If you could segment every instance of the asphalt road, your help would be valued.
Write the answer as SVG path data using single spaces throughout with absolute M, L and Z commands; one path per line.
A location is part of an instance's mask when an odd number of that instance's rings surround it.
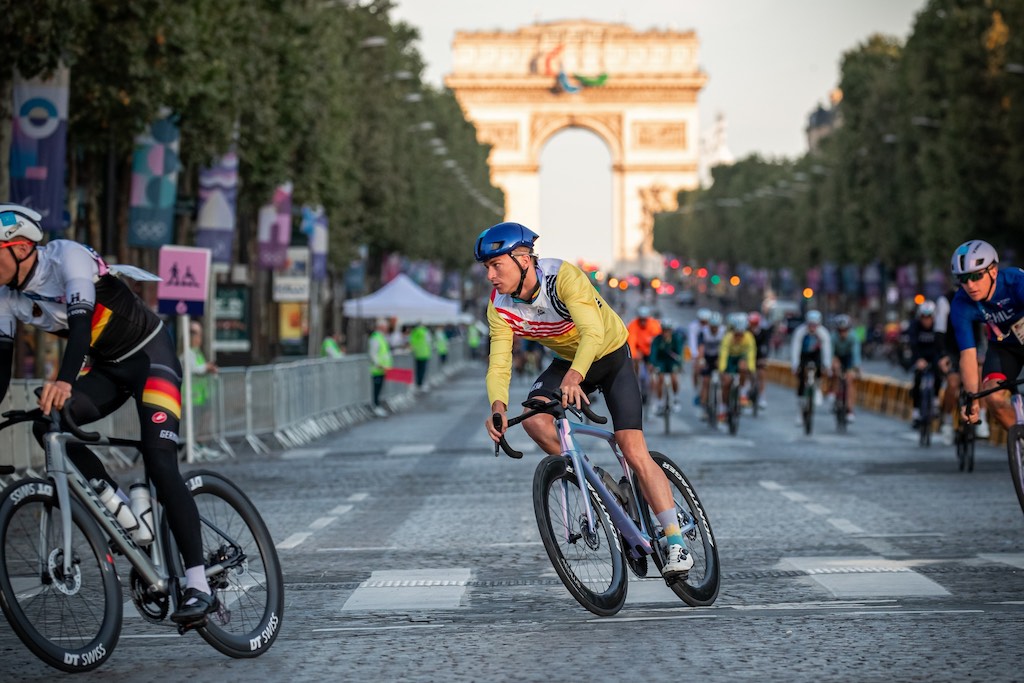
M 279 547 L 286 580 L 286 608 L 279 639 L 269 652 L 257 660 L 228 660 L 196 637 L 143 622 L 128 605 L 122 640 L 106 665 L 75 680 L 132 681 L 506 681 L 594 680 L 773 681 L 1010 681 L 1024 678 L 1016 659 L 1024 631 L 1024 517 L 1015 499 L 1003 450 L 981 445 L 974 473 L 959 473 L 951 446 L 919 447 L 907 424 L 862 412 L 847 435 L 837 434 L 823 407 L 812 436 L 794 426 L 795 400 L 788 390 L 771 387 L 767 412 L 742 420 L 736 437 L 701 424 L 686 405 L 665 436 L 660 420 L 650 422 L 649 443 L 679 462 L 694 483 L 715 529 L 724 574 L 717 604 L 697 609 L 684 606 L 658 579 L 632 580 L 626 607 L 615 617 L 599 618 L 583 610 L 558 581 L 540 543 L 530 496 L 536 448 L 521 461 L 495 457 L 482 428 L 487 409 L 480 365 L 460 374 L 403 414 L 363 424 L 304 448 L 211 465 L 243 487 L 261 510 Z M 58 674 L 35 659 L 0 621 L 0 681 L 52 681 Z M 516 382 L 514 398 L 529 386 Z M 528 445 L 521 431 L 513 443 Z

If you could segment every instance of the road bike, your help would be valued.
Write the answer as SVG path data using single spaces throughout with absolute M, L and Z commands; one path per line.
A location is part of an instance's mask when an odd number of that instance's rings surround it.
M 711 429 L 718 430 L 718 420 L 719 404 L 721 393 L 721 382 L 720 375 L 717 369 L 712 369 L 710 373 L 707 394 L 704 405 L 708 425 Z
M 1001 390 L 1007 390 L 1011 392 L 1010 404 L 1014 412 L 1014 422 L 1007 431 L 1006 442 L 1010 469 L 1015 491 L 1020 505 L 1024 512 L 1024 400 L 1017 389 L 1019 385 L 1024 384 L 1024 378 L 1014 380 L 1005 380 L 1000 382 L 992 388 L 967 395 L 967 413 L 971 411 L 973 401 Z
M 625 602 L 628 584 L 626 566 L 639 578 L 647 577 L 649 555 L 659 571 L 666 561 L 662 526 L 640 490 L 638 479 L 617 447 L 613 433 L 591 425 L 571 422 L 566 413 L 603 425 L 608 419 L 593 413 L 585 404 L 581 411 L 571 406 L 563 409 L 559 391 L 544 397 L 535 396 L 523 403 L 526 412 L 508 421 L 509 428 L 537 414 L 552 415 L 563 453 L 542 458 L 532 479 L 534 510 L 543 544 L 553 567 L 566 588 L 583 607 L 600 617 L 616 614 Z M 681 532 L 694 564 L 687 574 L 667 582 L 672 591 L 689 606 L 706 606 L 716 601 L 720 583 L 719 553 L 708 517 L 694 488 L 681 469 L 665 455 L 651 451 L 651 456 L 669 480 Z M 578 435 L 594 437 L 606 441 L 621 466 L 622 475 L 617 483 L 610 473 L 594 465 L 575 440 Z M 502 449 L 511 458 L 521 459 L 522 453 L 510 447 L 504 434 L 494 450 Z M 493 423 L 500 428 L 501 418 L 495 414 Z
M 740 376 L 738 372 L 729 373 L 730 381 L 730 388 L 726 407 L 727 423 L 729 434 L 734 435 L 737 433 L 742 409 L 741 400 Z
M 810 435 L 813 430 L 813 424 L 817 386 L 817 365 L 812 361 L 807 363 L 804 370 L 805 376 L 805 385 L 801 404 L 804 430 L 806 435 Z
M 930 367 L 922 372 L 919 391 L 919 422 L 918 426 L 919 434 L 919 444 L 924 447 L 929 447 L 931 443 L 931 434 L 933 430 L 934 416 L 933 412 L 935 396 L 935 376 Z
M 671 416 L 674 409 L 675 401 L 675 396 L 672 390 L 672 373 L 664 372 L 660 374 L 659 380 L 661 387 L 661 397 L 657 412 L 662 417 L 664 430 L 665 435 L 671 434 Z
M 963 471 L 972 472 L 974 468 L 975 448 L 976 437 L 975 432 L 975 425 L 961 418 L 959 409 L 954 418 L 956 422 L 953 438 L 959 470 Z M 961 392 L 958 398 L 958 408 L 964 408 L 968 403 L 969 399 L 965 392 Z
M 751 415 L 756 418 L 759 412 L 760 392 L 758 376 L 756 368 L 750 375 L 750 385 L 748 389 L 748 398 L 751 408 Z
M 71 420 L 66 406 L 44 417 L 39 409 L 6 412 L 0 430 L 25 422 L 43 422 L 49 425 L 44 440 L 46 455 L 45 477 L 16 480 L 0 494 L 0 606 L 19 639 L 42 661 L 65 672 L 84 672 L 98 667 L 111 656 L 121 634 L 124 600 L 113 554 L 120 554 L 131 566 L 127 584 L 136 610 L 148 622 L 176 627 L 180 634 L 192 629 L 221 653 L 236 658 L 253 658 L 266 652 L 277 639 L 283 614 L 284 588 L 281 568 L 272 538 L 255 506 L 242 491 L 220 474 L 199 469 L 183 476 L 199 510 L 207 581 L 217 594 L 221 608 L 192 625 L 174 625 L 166 617 L 179 607 L 185 587 L 184 566 L 150 480 L 154 541 L 141 548 L 67 456 L 68 444 L 85 444 L 91 447 L 141 447 L 138 441 L 108 437 L 82 430 Z
M 848 424 L 848 379 L 845 372 L 839 371 L 836 380 L 834 399 L 834 411 L 836 422 L 836 428 L 838 433 L 846 433 Z

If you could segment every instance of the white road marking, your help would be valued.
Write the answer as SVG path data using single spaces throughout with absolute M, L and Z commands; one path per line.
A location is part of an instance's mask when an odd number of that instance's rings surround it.
M 294 548 L 306 540 L 313 533 L 309 532 L 301 532 L 293 534 L 280 543 L 275 546 L 279 549 L 289 549 Z
M 782 496 L 793 502 L 805 502 L 809 500 L 808 497 L 803 494 L 796 492 L 783 490 L 779 492 Z
M 344 514 L 353 509 L 353 505 L 340 505 L 331 510 L 330 515 L 340 515 Z
M 310 523 L 309 528 L 316 529 L 320 529 L 324 528 L 332 523 L 336 521 L 337 517 L 331 516 L 329 517 L 321 517 L 317 519 Z
M 353 502 L 357 502 L 365 500 L 369 497 L 369 493 L 365 492 L 359 492 L 351 495 L 347 498 L 348 501 Z
M 329 452 L 328 449 L 294 449 L 282 453 L 281 458 L 285 460 L 308 459 L 322 458 Z
M 317 548 L 315 552 L 351 552 L 374 551 L 394 551 L 400 549 L 396 546 L 368 546 L 366 547 L 335 547 Z
M 988 553 L 986 554 L 979 554 L 978 557 L 994 563 L 1006 564 L 1024 569 L 1024 553 Z
M 827 522 L 842 532 L 853 534 L 864 534 L 866 533 L 864 529 L 844 518 L 829 518 Z
M 947 590 L 935 582 L 913 571 L 910 563 L 891 560 L 883 557 L 860 557 L 833 556 L 829 557 L 784 557 L 781 563 L 802 571 L 837 598 L 857 599 L 890 596 L 902 597 L 941 596 L 950 595 Z
M 774 481 L 768 480 L 759 481 L 759 485 L 764 488 L 768 490 L 775 491 L 779 491 L 785 489 L 782 485 Z
M 412 570 L 388 570 L 376 571 L 353 592 L 341 607 L 342 611 L 351 611 L 429 609 L 453 609 L 461 606 L 472 571 L 468 568 L 435 568 Z
M 392 626 L 336 627 L 312 629 L 312 632 L 334 632 L 357 631 L 373 631 L 414 629 L 425 628 L 443 628 L 445 624 L 408 624 L 410 625 Z
M 804 506 L 808 511 L 815 514 L 824 515 L 830 514 L 831 510 L 821 505 L 817 504 L 809 503 Z
M 436 448 L 434 444 L 408 444 L 404 445 L 395 446 L 389 449 L 385 455 L 389 456 L 422 455 L 434 452 Z

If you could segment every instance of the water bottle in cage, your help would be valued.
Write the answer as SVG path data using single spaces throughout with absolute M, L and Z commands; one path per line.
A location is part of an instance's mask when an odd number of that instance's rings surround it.
M 139 522 L 139 526 L 132 534 L 133 539 L 139 546 L 145 546 L 151 543 L 154 537 L 152 503 L 148 484 L 143 483 L 135 483 L 130 488 L 130 503 L 131 511 Z
M 113 514 L 121 526 L 127 531 L 133 531 L 139 527 L 138 521 L 127 504 L 119 497 L 114 489 L 104 480 L 94 479 L 91 483 L 96 491 L 100 499 L 108 510 Z

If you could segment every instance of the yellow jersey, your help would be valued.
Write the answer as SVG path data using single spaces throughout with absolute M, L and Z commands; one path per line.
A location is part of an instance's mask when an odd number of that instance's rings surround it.
M 511 377 L 513 335 L 537 341 L 571 364 L 571 368 L 585 377 L 593 362 L 620 348 L 627 340 L 627 331 L 623 322 L 602 298 L 585 273 L 573 264 L 557 259 L 538 259 L 536 270 L 540 285 L 534 298 L 528 302 L 516 299 L 509 294 L 499 294 L 494 290 L 486 313 L 490 329 L 490 354 L 486 382 L 489 401 L 508 404 L 508 388 Z
M 728 332 L 722 340 L 720 348 L 720 353 L 718 363 L 718 369 L 720 373 L 724 373 L 727 366 L 728 357 L 746 357 L 748 370 L 756 368 L 756 339 L 749 330 L 744 332 L 741 338 L 737 339 L 734 332 Z

